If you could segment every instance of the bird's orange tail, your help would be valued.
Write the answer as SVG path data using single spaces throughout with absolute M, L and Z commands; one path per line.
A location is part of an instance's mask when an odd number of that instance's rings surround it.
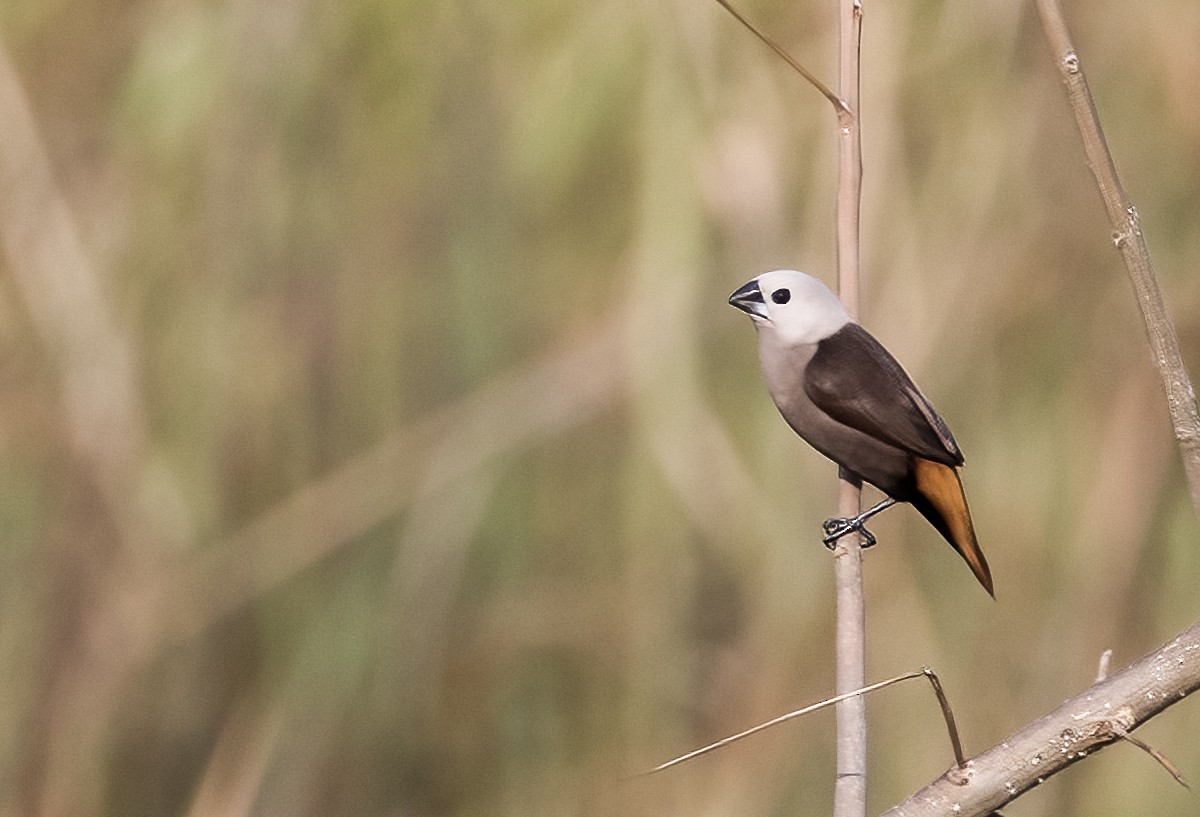
M 989 567 L 977 540 L 961 480 L 956 469 L 940 463 L 920 458 L 914 458 L 914 475 L 919 497 L 913 504 L 938 530 L 964 559 L 987 592 L 994 597 L 993 584 Z

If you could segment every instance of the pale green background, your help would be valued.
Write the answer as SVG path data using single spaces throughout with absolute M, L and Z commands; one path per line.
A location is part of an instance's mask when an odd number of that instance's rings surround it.
M 831 715 L 822 713 L 660 777 L 623 778 L 707 741 L 831 694 L 831 568 L 817 528 L 834 507 L 834 468 L 793 438 L 765 396 L 748 321 L 724 304 L 730 290 L 763 269 L 792 265 L 833 280 L 834 119 L 826 103 L 711 1 L 655 2 L 12 0 L 0 5 L 0 41 L 30 109 L 34 140 L 68 220 L 7 209 L 0 286 L 0 815 L 819 815 L 828 814 L 832 788 Z M 910 508 L 890 511 L 873 526 L 882 543 L 866 557 L 871 680 L 929 664 L 943 676 L 969 752 L 980 751 L 1089 684 L 1104 649 L 1123 667 L 1200 616 L 1197 531 L 1143 329 L 1031 3 L 868 3 L 864 43 L 863 321 L 899 357 L 948 420 L 968 458 L 964 477 L 998 594 L 992 603 L 950 549 Z M 1137 203 L 1190 366 L 1200 374 L 1200 3 L 1103 1 L 1066 7 L 1121 171 Z M 1006 808 L 1008 817 L 1193 814 L 1197 801 L 1134 747 L 1114 746 Z M 942 772 L 951 758 L 933 697 L 918 683 L 870 699 L 870 811 L 880 811 Z M 830 2 L 745 2 L 744 10 L 832 83 L 837 30 Z M 1197 702 L 1185 701 L 1138 733 L 1200 782 Z M 13 224 L 22 217 L 75 256 L 72 297 L 54 290 Z M 7 151 L 21 117 L 5 109 Z

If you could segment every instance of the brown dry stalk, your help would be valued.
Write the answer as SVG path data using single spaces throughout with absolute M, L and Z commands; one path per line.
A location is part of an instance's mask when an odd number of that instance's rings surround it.
M 845 104 L 837 109 L 839 170 L 836 206 L 836 222 L 839 295 L 851 316 L 858 317 L 860 255 L 859 250 L 862 168 L 859 103 L 862 0 L 839 0 L 839 95 Z M 862 686 L 865 682 L 865 606 L 862 571 L 861 536 L 844 537 L 835 551 L 834 565 L 836 589 L 836 691 L 842 693 Z M 840 703 L 837 709 L 837 748 L 833 817 L 863 817 L 866 812 L 867 730 L 865 702 L 860 695 Z M 861 484 L 839 479 L 838 516 L 855 517 L 861 509 Z
M 1146 327 L 1156 366 L 1163 382 L 1172 423 L 1187 477 L 1194 509 L 1200 517 L 1200 417 L 1193 388 L 1183 361 L 1177 337 L 1152 265 L 1137 210 L 1122 186 L 1102 129 L 1080 58 L 1073 44 L 1058 0 L 1038 0 L 1037 4 L 1047 39 L 1067 89 L 1068 96 L 1082 139 L 1089 166 L 1096 181 L 1113 230 L 1112 239 L 1121 253 L 1133 285 Z
M 840 694 L 833 697 L 771 719 L 665 762 L 644 773 L 650 775 L 672 768 L 761 732 L 792 720 L 853 698 L 860 698 L 870 693 L 904 681 L 924 677 L 929 681 L 937 699 L 943 715 L 957 766 L 962 767 L 965 762 L 952 710 L 936 673 L 930 667 L 924 667 L 920 670 L 907 672 L 889 679 Z
M 848 312 L 857 319 L 859 280 L 859 232 L 862 178 L 861 140 L 858 117 L 861 39 L 863 11 L 862 0 L 839 0 L 839 93 L 834 94 L 775 41 L 753 25 L 726 0 L 716 1 L 768 46 L 830 101 L 837 116 L 839 165 L 836 205 L 836 221 L 839 294 Z M 857 533 L 842 537 L 834 551 L 836 599 L 835 673 L 838 695 L 834 817 L 863 817 L 866 807 L 866 761 L 867 749 L 865 704 L 861 697 L 852 693 L 865 685 L 865 610 L 862 573 L 861 536 Z M 856 517 L 861 509 L 861 484 L 839 478 L 838 515 L 844 518 Z
M 916 817 L 952 813 L 966 817 L 989 814 L 1073 763 L 1113 742 L 1126 741 L 1144 750 L 1185 786 L 1180 773 L 1158 752 L 1129 734 L 1139 725 L 1200 688 L 1200 620 L 1170 643 L 1115 675 L 1108 677 L 1108 653 L 1102 660 L 1097 682 L 1053 712 L 1025 727 L 995 747 L 968 762 L 966 777 L 952 770 L 885 814 L 894 817 Z M 1094 175 L 1113 228 L 1112 239 L 1124 258 L 1143 315 L 1156 364 L 1163 380 L 1170 413 L 1195 508 L 1200 515 L 1200 422 L 1195 397 L 1148 253 L 1137 210 L 1122 187 L 1098 117 L 1078 53 L 1072 44 L 1058 0 L 1038 0 L 1037 4 L 1048 41 L 1067 88 L 1068 97 L 1082 137 L 1089 166 Z
M 939 817 L 951 813 L 959 817 L 977 817 L 991 813 L 1053 775 L 1109 744 L 1122 740 L 1138 726 L 1200 688 L 1200 622 L 1196 623 L 1174 640 L 1125 669 L 1081 692 L 1052 712 L 1026 726 L 992 748 L 966 762 L 964 769 L 954 768 L 885 813 L 884 817 Z

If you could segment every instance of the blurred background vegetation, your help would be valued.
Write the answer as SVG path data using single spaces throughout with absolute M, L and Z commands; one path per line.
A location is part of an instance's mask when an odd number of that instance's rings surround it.
M 749 323 L 724 304 L 730 290 L 764 269 L 794 265 L 832 281 L 834 122 L 827 104 L 712 2 L 657 2 L 8 0 L 0 19 L 0 815 L 823 815 L 832 792 L 832 716 L 823 713 L 658 777 L 623 780 L 675 754 L 831 693 L 832 580 L 817 526 L 834 509 L 834 469 L 792 437 L 764 393 Z M 968 458 L 965 480 L 998 591 L 994 604 L 940 538 L 908 508 L 881 517 L 867 562 L 869 679 L 932 664 L 944 678 L 970 753 L 986 748 L 1090 683 L 1103 649 L 1124 667 L 1199 616 L 1197 531 L 1142 327 L 1031 3 L 866 4 L 863 321 L 898 355 L 949 421 Z M 1067 8 L 1121 171 L 1141 213 L 1192 372 L 1200 375 L 1200 4 L 1170 0 L 1139 6 L 1106 0 Z M 1005 810 L 1008 816 L 1191 813 L 1196 802 L 1141 752 L 1120 745 L 1073 768 Z M 871 810 L 882 810 L 943 771 L 951 757 L 932 696 L 918 683 L 870 699 Z M 742 8 L 820 75 L 835 81 L 834 3 L 745 0 Z M 1187 700 L 1138 733 L 1198 781 L 1197 702 Z

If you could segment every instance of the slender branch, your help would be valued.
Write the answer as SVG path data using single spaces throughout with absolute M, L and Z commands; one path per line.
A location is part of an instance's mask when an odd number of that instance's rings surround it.
M 1116 728 L 1117 737 L 1130 743 L 1146 753 L 1157 762 L 1162 768 L 1168 772 L 1177 783 L 1186 789 L 1190 790 L 1190 786 L 1179 770 L 1161 753 L 1153 747 L 1128 733 L 1122 729 Z
M 959 767 L 964 766 L 965 760 L 956 724 L 951 706 L 938 677 L 930 667 L 924 667 L 922 673 L 929 681 L 938 700 L 946 725 L 956 762 Z
M 939 817 L 952 813 L 959 817 L 987 815 L 1041 782 L 1107 745 L 1121 740 L 1138 726 L 1200 688 L 1200 620 L 1171 642 L 1107 679 L 1097 682 L 1047 715 L 1035 721 L 966 763 L 965 769 L 952 769 L 889 811 L 883 817 Z
M 929 680 L 943 714 L 957 765 L 961 767 L 965 763 L 951 707 L 935 672 L 930 667 L 924 667 L 920 670 L 912 671 L 847 692 L 777 717 L 672 759 L 657 766 L 639 776 L 650 775 L 676 766 L 796 718 L 887 687 L 905 681 L 923 677 Z
M 1110 651 L 1102 655 L 1096 683 L 1055 710 L 969 762 L 967 776 L 955 775 L 952 770 L 885 814 L 895 817 L 954 814 L 966 817 L 989 814 L 1052 775 L 1113 742 L 1127 741 L 1147 752 L 1186 787 L 1178 771 L 1157 751 L 1129 734 L 1139 725 L 1200 688 L 1200 624 L 1199 620 L 1172 642 L 1113 676 L 1108 676 Z M 1195 508 L 1200 515 L 1200 417 L 1173 327 L 1158 286 L 1136 209 L 1121 185 L 1078 54 L 1072 44 L 1058 0 L 1036 0 L 1044 30 L 1065 83 L 1090 168 L 1096 180 L 1113 229 L 1113 241 L 1122 254 L 1141 307 L 1155 361 L 1164 383 L 1169 409 Z
M 1074 47 L 1058 0 L 1038 0 L 1037 4 L 1047 39 L 1067 88 L 1068 97 L 1081 134 L 1088 163 L 1098 185 L 1113 230 L 1112 239 L 1122 255 L 1135 290 L 1149 337 L 1154 359 L 1163 382 L 1172 423 L 1187 477 L 1194 510 L 1200 517 L 1200 419 L 1194 391 L 1183 361 L 1174 327 L 1165 307 L 1148 251 L 1137 210 L 1121 185 L 1078 54 Z
M 752 23 L 726 0 L 716 0 L 721 6 L 802 76 L 815 88 L 833 105 L 835 110 L 841 115 L 849 110 L 845 101 L 834 93 L 812 73 L 788 53 L 783 47 Z
M 1131 735 L 1122 728 L 1115 727 L 1118 737 L 1140 748 L 1154 759 L 1182 786 L 1190 789 L 1189 785 L 1175 766 L 1163 755 L 1150 745 Z M 1104 681 L 1109 675 L 1111 660 L 1113 652 L 1111 648 L 1103 652 L 1099 661 L 1098 671 L 1096 679 L 1097 683 Z
M 763 731 L 802 716 L 843 702 L 906 680 L 921 677 L 926 674 L 926 670 L 908 672 L 880 682 L 839 694 L 812 705 L 779 716 L 665 762 L 644 773 L 650 775 L 684 763 L 695 758 L 719 749 Z
M 862 177 L 861 143 L 858 114 L 862 11 L 861 0 L 839 0 L 839 93 L 846 104 L 838 109 L 838 142 L 839 164 L 836 219 L 839 294 L 849 313 L 857 319 L 859 282 L 859 224 Z M 844 537 L 835 551 L 834 567 L 836 590 L 836 692 L 843 693 L 862 686 L 865 681 L 865 610 L 862 573 L 861 537 L 856 534 Z M 867 743 L 865 701 L 856 696 L 837 705 L 837 743 L 833 817 L 862 817 L 866 811 Z M 839 477 L 839 516 L 855 517 L 861 510 L 861 483 Z
M 856 533 L 842 537 L 834 551 L 836 599 L 836 689 L 842 702 L 837 707 L 837 739 L 834 817 L 863 817 L 866 807 L 866 722 L 864 700 L 852 692 L 865 684 L 865 610 L 863 598 L 861 535 Z M 839 294 L 849 314 L 858 318 L 859 222 L 862 179 L 861 141 L 857 114 L 859 97 L 861 36 L 863 8 L 861 0 L 839 0 L 839 94 L 834 94 L 779 45 L 753 25 L 726 0 L 716 1 L 813 85 L 833 104 L 838 120 L 839 171 L 836 210 Z M 839 477 L 838 515 L 843 518 L 855 518 L 861 510 L 861 483 Z

